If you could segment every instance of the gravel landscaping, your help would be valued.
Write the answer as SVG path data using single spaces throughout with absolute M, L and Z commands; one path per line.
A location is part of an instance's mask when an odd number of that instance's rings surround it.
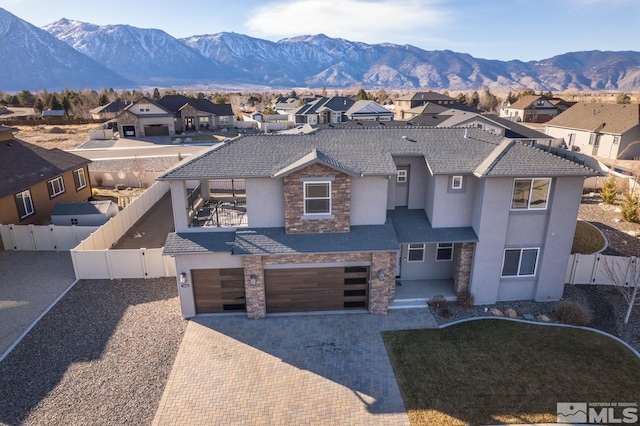
M 66 424 L 110 425 L 115 424 L 150 424 L 153 419 L 178 350 L 187 322 L 180 316 L 175 279 L 84 280 L 77 283 L 30 332 L 0 365 L 0 424 Z

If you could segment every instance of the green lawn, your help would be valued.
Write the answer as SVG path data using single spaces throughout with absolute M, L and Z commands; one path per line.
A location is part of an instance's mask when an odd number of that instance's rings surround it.
M 383 336 L 412 425 L 556 422 L 556 403 L 561 402 L 640 402 L 640 360 L 629 350 L 618 342 L 599 334 L 579 329 L 543 326 L 498 320 L 484 320 L 463 323 L 440 329 L 411 330 L 384 332 Z

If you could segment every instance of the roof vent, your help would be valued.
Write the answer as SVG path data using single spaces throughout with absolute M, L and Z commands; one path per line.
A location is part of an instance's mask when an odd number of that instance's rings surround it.
M 403 134 L 402 139 L 407 140 L 408 138 L 405 134 L 404 136 Z
M 468 138 L 468 130 L 466 127 L 464 133 L 464 138 Z

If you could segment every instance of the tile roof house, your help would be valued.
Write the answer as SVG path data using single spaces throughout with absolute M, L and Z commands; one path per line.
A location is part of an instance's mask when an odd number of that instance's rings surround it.
M 167 95 L 156 102 L 173 113 L 175 120 L 175 129 L 177 132 L 207 129 L 215 129 L 233 126 L 234 115 L 230 104 L 216 104 L 207 99 L 191 98 L 181 95 Z
M 395 110 L 395 120 L 405 120 L 410 118 L 415 115 L 415 108 L 430 104 L 444 106 L 445 108 L 449 108 L 453 105 L 458 104 L 457 100 L 446 95 L 435 92 L 430 91 L 426 92 L 417 92 L 400 97 L 394 100 Z
M 452 294 L 474 294 L 476 304 L 523 299 L 549 301 L 561 298 L 584 177 L 598 174 L 594 171 L 541 150 L 528 143 L 517 142 L 474 128 L 377 127 L 322 129 L 307 135 L 257 135 L 240 137 L 173 168 L 158 179 L 170 183 L 175 230 L 165 242 L 164 253 L 175 258 L 178 286 L 183 316 L 190 317 L 200 313 L 242 311 L 252 318 L 263 318 L 267 313 L 359 309 L 382 315 L 394 301 L 397 281 L 427 289 L 435 282 L 444 282 Z
M 51 211 L 58 202 L 79 201 L 87 200 L 91 195 L 88 168 L 90 160 L 58 149 L 46 149 L 14 138 L 16 129 L 0 125 L 0 224 L 49 224 Z
M 578 103 L 565 111 L 552 120 L 546 123 L 546 132 L 550 137 L 562 138 L 568 148 L 589 155 L 612 159 L 633 159 L 640 158 L 640 104 L 612 104 Z
M 355 101 L 348 97 L 336 96 L 331 98 L 322 97 L 306 104 L 289 113 L 291 121 L 297 124 L 308 124 L 312 125 L 328 123 L 340 123 L 346 120 L 346 113 L 353 105 Z
M 524 122 L 543 123 L 548 121 L 557 116 L 562 108 L 560 108 L 557 97 L 553 104 L 548 97 L 540 95 L 528 95 L 521 98 L 512 104 L 508 104 L 500 109 L 500 117 L 504 117 L 517 122 Z

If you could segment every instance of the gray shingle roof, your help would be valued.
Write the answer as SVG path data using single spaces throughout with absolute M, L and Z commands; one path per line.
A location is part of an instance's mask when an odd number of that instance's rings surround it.
M 433 228 L 423 209 L 408 209 L 404 207 L 396 207 L 396 209 L 387 212 L 388 217 L 392 222 L 396 232 L 397 238 L 400 243 L 425 243 L 448 242 L 477 242 L 479 239 L 471 227 L 463 227 Z
M 164 245 L 163 254 L 167 255 L 178 254 L 187 254 L 216 252 L 226 252 L 231 253 L 233 249 L 233 242 L 235 238 L 235 232 L 191 232 L 187 233 L 169 233 Z
M 424 157 L 429 168 L 433 174 L 472 174 L 503 140 L 501 138 L 478 129 L 405 127 L 380 126 L 376 128 L 346 128 L 322 129 L 312 134 L 300 135 L 260 135 L 244 136 L 211 150 L 176 167 L 159 178 L 165 180 L 271 177 L 295 163 L 314 150 L 320 151 L 324 156 L 338 162 L 343 169 L 353 171 L 355 175 L 395 175 L 397 171 L 392 156 L 413 156 Z M 524 162 L 527 168 L 549 176 L 560 175 L 592 175 L 591 170 L 525 145 L 513 150 L 521 156 L 510 155 L 501 159 L 501 167 L 517 173 Z
M 163 254 L 170 255 L 215 252 L 224 252 L 237 255 L 299 254 L 304 253 L 325 253 L 363 251 L 385 251 L 396 250 L 400 247 L 393 226 L 390 221 L 383 225 L 370 225 L 352 226 L 349 233 L 286 234 L 284 228 L 257 228 L 239 229 L 234 232 L 204 232 L 170 233 L 165 243 Z
M 540 176 L 598 176 L 600 173 L 568 160 L 534 147 L 506 139 L 503 143 L 492 152 L 474 172 L 477 177 L 506 177 L 529 176 L 533 177 Z
M 285 234 L 284 228 L 261 228 L 241 230 L 236 231 L 233 254 L 238 255 L 300 254 L 305 253 L 322 253 L 368 251 L 383 251 L 398 250 L 399 244 L 394 229 L 390 221 L 383 225 L 370 225 L 352 226 L 350 232 L 342 233 Z
M 186 104 L 188 104 L 200 111 L 207 112 L 219 116 L 232 116 L 233 114 L 232 108 L 230 104 L 215 104 L 207 99 L 190 98 L 182 95 L 167 95 L 156 102 L 175 114 Z

